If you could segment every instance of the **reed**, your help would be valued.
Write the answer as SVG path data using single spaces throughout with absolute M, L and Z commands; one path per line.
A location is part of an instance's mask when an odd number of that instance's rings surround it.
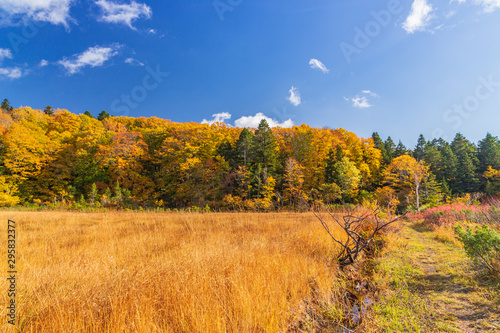
M 17 225 L 17 316 L 16 331 L 31 332 L 285 332 L 304 301 L 312 296 L 311 281 L 315 281 L 314 292 L 328 293 L 335 289 L 336 266 L 329 262 L 336 249 L 318 221 L 309 213 L 160 213 L 114 212 L 101 213 L 1 211 L 0 248 L 7 250 L 7 219 L 15 220 Z M 7 281 L 0 278 L 0 303 L 7 304 Z M 10 331 L 12 327 L 2 320 L 2 331 Z M 2 319 L 6 317 L 6 306 L 1 306 Z

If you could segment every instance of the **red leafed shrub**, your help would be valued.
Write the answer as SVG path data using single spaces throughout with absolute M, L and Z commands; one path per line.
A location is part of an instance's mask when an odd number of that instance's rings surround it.
M 451 204 L 428 209 L 423 212 L 417 213 L 412 213 L 407 215 L 408 218 L 413 221 L 423 221 L 431 227 L 436 227 L 444 225 L 453 225 L 459 221 L 471 221 L 479 223 L 487 221 L 490 214 L 490 206 L 486 205 L 477 206 L 473 205 L 468 206 L 462 203 L 458 203 L 456 204 Z

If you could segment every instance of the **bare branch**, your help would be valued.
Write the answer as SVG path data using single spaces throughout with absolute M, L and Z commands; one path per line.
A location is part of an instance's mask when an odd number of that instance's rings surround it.
M 385 228 L 400 219 L 397 217 L 389 221 L 384 221 L 380 219 L 378 215 L 380 211 L 378 207 L 370 212 L 364 212 L 359 215 L 355 215 L 351 208 L 346 209 L 348 213 L 342 217 L 343 223 L 331 212 L 322 205 L 318 205 L 317 211 L 303 199 L 303 204 L 309 209 L 320 222 L 334 242 L 340 246 L 341 250 L 337 257 L 339 264 L 343 267 L 354 263 L 360 255 L 362 251 L 366 250 L 369 245 L 377 234 Z M 344 241 L 333 233 L 330 227 L 322 213 L 322 211 L 326 212 L 328 217 L 336 223 L 344 232 L 347 237 Z M 371 220 L 375 225 L 368 235 L 364 235 L 359 230 Z

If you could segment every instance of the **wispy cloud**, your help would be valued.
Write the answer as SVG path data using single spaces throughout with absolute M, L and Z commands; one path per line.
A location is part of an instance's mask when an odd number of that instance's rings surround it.
M 314 69 L 318 69 L 322 71 L 324 74 L 329 73 L 329 70 L 320 60 L 312 58 L 309 62 L 309 65 Z
M 494 11 L 499 8 L 500 8 L 500 0 L 473 0 L 473 3 L 476 5 L 482 6 L 485 13 L 490 13 Z M 467 1 L 468 0 L 454 0 L 460 2 L 458 3 L 463 3 Z
M 366 96 L 357 96 L 353 98 L 352 97 L 353 107 L 360 108 L 369 108 L 373 106 L 373 105 L 370 104 Z
M 411 10 L 409 15 L 403 24 L 403 28 L 409 33 L 413 33 L 417 31 L 425 30 L 426 26 L 429 24 L 432 17 L 432 13 L 434 9 L 432 6 L 427 3 L 427 0 L 414 0 L 412 5 Z
M 10 49 L 6 49 L 0 48 L 0 62 L 1 62 L 6 58 L 11 59 L 13 58 L 12 51 L 11 53 Z
M 299 92 L 298 89 L 292 86 L 290 90 L 289 89 L 290 96 L 288 97 L 287 98 L 288 101 L 295 106 L 297 106 L 301 104 L 301 97 Z
M 38 66 L 40 67 L 44 67 L 49 65 L 49 62 L 47 61 L 48 60 L 42 59 L 39 64 Z
M 231 118 L 231 114 L 227 112 L 224 112 L 215 114 L 212 115 L 213 119 L 209 120 L 204 119 L 202 120 L 202 124 L 207 124 L 211 125 L 217 122 L 220 123 L 224 123 L 226 119 L 227 120 Z
M 0 0 L 0 21 L 4 24 L 15 24 L 26 19 L 48 22 L 55 25 L 59 25 L 60 24 L 68 28 L 68 22 L 72 21 L 69 13 L 73 0 Z
M 344 100 L 351 102 L 352 102 L 352 106 L 358 108 L 369 108 L 373 106 L 369 101 L 368 97 L 379 97 L 379 95 L 374 92 L 370 90 L 362 90 L 361 93 L 351 98 L 344 97 Z
M 95 2 L 102 10 L 102 14 L 99 20 L 110 23 L 124 24 L 134 30 L 137 30 L 131 23 L 140 18 L 144 18 L 149 19 L 152 15 L 152 11 L 150 7 L 145 4 L 133 1 L 129 4 L 119 4 L 112 1 L 103 0 L 99 0 Z
M 114 44 L 108 47 L 103 47 L 99 46 L 91 47 L 85 51 L 79 54 L 76 54 L 69 58 L 65 58 L 57 62 L 66 69 L 68 75 L 71 75 L 80 72 L 82 68 L 89 66 L 92 67 L 99 67 L 105 65 L 103 64 L 118 53 L 118 49 L 122 46 L 118 44 Z
M 7 78 L 15 79 L 20 78 L 23 74 L 22 70 L 18 67 L 11 67 L 7 68 L 0 68 L 0 76 L 9 77 Z M 0 48 L 0 64 L 2 63 L 5 58 L 12 59 L 13 57 L 12 52 L 8 49 Z
M 14 68 L 0 68 L 0 75 L 5 76 L 9 78 L 14 79 L 20 78 L 23 74 L 21 69 L 17 67 L 12 67 Z
M 124 62 L 131 65 L 136 66 L 144 66 L 144 63 L 140 62 L 140 61 L 134 58 L 126 58 Z
M 485 12 L 489 13 L 494 11 L 499 8 L 500 8 L 500 0 L 475 0 L 474 2 L 478 5 L 484 6 L 483 7 Z
M 268 117 L 262 113 L 259 112 L 253 116 L 244 116 L 240 118 L 235 121 L 235 127 L 244 127 L 257 128 L 262 119 L 266 120 L 270 127 L 280 127 L 289 128 L 293 127 L 294 123 L 291 119 L 286 120 L 281 123 L 273 119 Z
M 369 95 L 373 97 L 378 97 L 378 94 L 375 93 L 369 90 L 362 90 L 362 93 L 365 94 Z
M 455 10 L 452 10 L 448 11 L 448 12 L 444 14 L 445 18 L 449 19 L 457 14 L 457 11 Z

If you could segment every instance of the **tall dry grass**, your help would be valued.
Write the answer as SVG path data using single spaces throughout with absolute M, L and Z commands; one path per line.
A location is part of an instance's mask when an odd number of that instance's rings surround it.
M 120 213 L 25 212 L 1 211 L 0 216 L 0 252 L 7 249 L 7 218 L 17 221 L 18 302 L 16 331 L 33 332 L 268 332 L 285 331 L 300 309 L 303 300 L 311 297 L 312 292 L 331 292 L 337 271 L 329 262 L 334 250 L 332 242 L 312 214 L 271 213 L 267 214 L 245 213 L 221 213 L 205 214 L 183 213 Z M 0 290 L 2 331 L 10 331 L 11 327 L 6 323 L 7 281 L 0 278 Z M 4 266 L 6 271 L 7 257 Z

